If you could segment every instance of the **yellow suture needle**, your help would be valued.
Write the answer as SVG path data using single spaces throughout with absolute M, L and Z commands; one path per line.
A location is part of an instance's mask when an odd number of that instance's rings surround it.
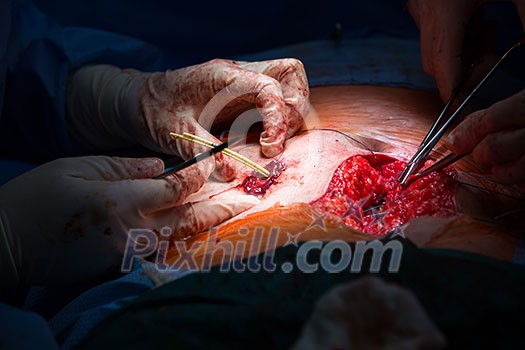
M 270 177 L 270 172 L 266 169 L 248 158 L 228 148 L 226 148 L 221 152 L 225 155 L 244 164 L 249 167 L 258 172 L 265 177 Z M 176 137 L 188 141 L 210 148 L 216 147 L 218 145 L 213 142 L 197 136 L 192 134 L 187 133 L 179 134 L 174 132 L 170 132 L 170 136 Z

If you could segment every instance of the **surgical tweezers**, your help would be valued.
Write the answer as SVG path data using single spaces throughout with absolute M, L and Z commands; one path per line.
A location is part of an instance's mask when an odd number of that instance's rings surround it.
M 429 154 L 446 132 L 449 127 L 456 119 L 470 101 L 479 91 L 493 74 L 502 64 L 505 60 L 516 48 L 525 43 L 525 38 L 519 42 L 512 46 L 498 61 L 456 109 L 447 119 L 446 116 L 454 102 L 458 97 L 462 89 L 464 82 L 460 84 L 446 104 L 442 111 L 424 138 L 413 157 L 409 161 L 400 176 L 399 181 L 402 185 L 406 184 L 412 174 L 421 168 Z M 439 171 L 452 164 L 469 153 L 461 154 L 450 153 L 427 169 L 417 173 L 410 179 L 412 180 L 429 174 L 435 171 Z

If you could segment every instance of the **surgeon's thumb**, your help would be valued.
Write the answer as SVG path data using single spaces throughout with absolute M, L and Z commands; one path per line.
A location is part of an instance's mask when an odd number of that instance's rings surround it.
M 164 164 L 159 158 L 125 158 L 101 156 L 84 156 L 86 157 L 68 158 L 63 158 L 47 164 L 54 172 L 58 172 L 71 177 L 89 180 L 116 181 L 134 179 L 142 179 L 151 178 L 164 172 Z
M 178 239 L 209 229 L 247 210 L 260 203 L 260 200 L 254 196 L 242 194 L 237 194 L 233 195 L 226 195 L 217 197 L 210 200 L 206 200 L 198 202 L 189 202 L 174 208 L 168 211 L 161 211 L 153 215 L 155 222 L 161 222 L 173 229 L 173 236 Z
M 114 158 L 109 158 L 107 163 L 108 167 L 107 171 L 103 174 L 104 180 L 115 181 L 133 179 L 146 179 L 154 177 L 161 174 L 164 170 L 164 163 L 158 158 L 122 158 L 112 157 Z

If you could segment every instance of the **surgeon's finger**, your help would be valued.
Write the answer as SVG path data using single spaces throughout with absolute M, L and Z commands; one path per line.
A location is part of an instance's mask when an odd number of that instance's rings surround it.
M 525 183 L 525 155 L 523 155 L 516 161 L 504 164 L 499 164 L 492 167 L 492 174 L 494 178 L 498 181 L 502 183 L 511 185 L 516 184 L 521 184 Z
M 271 158 L 283 152 L 288 126 L 286 116 L 285 103 L 280 83 L 269 76 L 241 68 L 236 65 L 229 65 L 221 71 L 225 72 L 222 78 L 226 80 L 229 84 L 225 88 L 221 98 L 226 99 L 230 102 L 239 97 L 255 104 L 263 119 L 263 126 L 264 130 L 261 134 L 260 139 L 261 148 L 264 155 Z
M 200 189 L 214 169 L 213 159 L 209 158 L 163 179 L 152 179 L 126 180 L 107 183 L 102 184 L 105 188 L 107 196 L 112 199 L 121 206 L 129 208 L 135 208 L 134 212 L 138 212 L 145 216 L 157 211 L 174 207 L 183 203 L 188 196 Z
M 164 169 L 163 162 L 157 158 L 126 158 L 99 156 L 86 156 L 88 157 L 69 158 L 65 158 L 55 161 L 59 166 L 63 167 L 63 175 L 89 180 L 117 181 L 128 179 L 144 179 L 153 177 L 161 173 Z
M 489 134 L 505 130 L 525 127 L 525 89 L 520 92 L 491 106 L 487 109 L 478 111 L 471 114 L 452 131 L 446 140 L 449 147 L 455 153 L 461 154 L 470 152 Z
M 220 180 L 225 181 L 230 181 L 234 179 L 237 173 L 237 168 L 235 162 L 232 158 L 224 156 L 225 155 L 221 152 L 214 155 L 215 163 L 215 168 L 214 177 Z M 203 127 L 196 123 L 196 135 L 203 138 L 211 141 L 217 144 L 223 143 L 218 139 L 205 130 Z
M 164 151 L 169 151 L 173 154 L 177 154 L 186 160 L 191 158 L 202 152 L 209 150 L 208 147 L 180 138 L 172 136 L 168 131 L 158 136 L 161 144 L 164 145 Z M 195 135 L 218 144 L 223 143 L 213 136 L 205 129 L 193 118 L 182 118 L 173 122 L 170 130 L 179 134 L 188 133 Z M 225 156 L 221 153 L 214 154 L 215 164 L 215 173 L 217 178 L 225 181 L 229 181 L 236 177 L 237 169 L 233 160 Z
M 279 59 L 279 60 L 245 63 L 240 63 L 240 67 L 250 70 L 269 76 L 275 79 L 280 83 L 285 103 L 286 118 L 287 126 L 287 137 L 291 137 L 304 123 L 304 118 L 308 114 L 310 106 L 309 101 L 309 90 L 307 78 L 302 62 L 296 59 Z
M 184 204 L 174 208 L 155 213 L 151 217 L 156 222 L 162 222 L 164 225 L 172 228 L 173 238 L 183 238 L 195 233 L 201 232 L 217 225 L 247 210 L 260 202 L 256 197 L 242 194 L 243 195 L 231 196 L 228 198 L 215 198 L 211 200 Z
M 245 99 L 255 104 L 263 119 L 263 126 L 264 130 L 260 136 L 260 142 L 262 153 L 268 157 L 272 157 L 281 153 L 284 149 L 284 144 L 287 134 L 288 127 L 286 115 L 285 103 L 280 83 L 269 76 L 248 70 L 236 66 L 229 68 L 230 73 L 225 75 L 229 80 L 234 79 L 226 88 L 227 94 L 231 96 L 231 100 L 238 97 L 245 96 Z
M 459 85 L 463 69 L 462 57 L 463 44 L 466 27 L 466 18 L 456 17 L 458 15 L 448 11 L 441 13 L 437 20 L 444 24 L 438 28 L 433 26 L 433 32 L 428 32 L 423 28 L 425 38 L 420 39 L 431 42 L 424 45 L 425 51 L 423 54 L 423 60 L 428 62 L 426 64 L 431 66 L 432 72 L 443 100 L 448 100 L 452 93 L 453 89 Z M 429 36 L 433 37 L 430 40 Z
M 179 73 L 177 91 L 186 86 L 198 91 L 187 97 L 192 101 L 200 101 L 205 102 L 204 108 L 201 112 L 197 122 L 206 127 L 211 127 L 222 109 L 235 101 L 246 101 L 254 103 L 262 116 L 264 131 L 261 135 L 260 140 L 262 152 L 268 157 L 275 156 L 283 151 L 288 127 L 286 115 L 286 107 L 280 83 L 272 77 L 242 68 L 238 62 L 217 59 L 189 69 L 180 74 Z
M 489 169 L 493 166 L 515 161 L 525 154 L 525 129 L 494 133 L 487 136 L 475 147 L 472 153 L 473 159 L 480 168 L 485 169 Z
M 408 3 L 408 8 L 420 28 L 420 43 L 423 67 L 426 72 L 434 77 L 443 100 L 448 100 L 454 88 L 459 84 L 463 70 L 463 66 L 461 58 L 463 50 L 466 29 L 473 10 L 472 5 L 468 2 L 454 1 L 456 0 L 430 1 L 413 0 Z
M 263 117 L 263 123 L 264 131 L 261 135 L 260 141 L 263 153 L 270 158 L 282 152 L 287 130 L 287 124 L 284 98 L 279 82 L 269 76 L 241 68 L 237 62 L 217 59 L 196 66 L 173 72 L 173 77 L 169 76 L 171 83 L 167 84 L 172 91 L 180 91 L 183 96 L 182 102 L 191 105 L 197 105 L 199 101 L 205 104 L 204 109 L 189 111 L 188 114 L 200 115 L 197 121 L 207 128 L 211 126 L 223 108 L 235 100 L 241 101 L 243 100 L 254 103 Z M 190 117 L 177 117 L 182 123 L 186 123 Z M 184 91 L 192 91 L 185 96 Z

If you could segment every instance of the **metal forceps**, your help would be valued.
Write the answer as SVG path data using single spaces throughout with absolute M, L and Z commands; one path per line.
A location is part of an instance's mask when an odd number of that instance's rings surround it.
M 493 74 L 502 64 L 505 60 L 516 48 L 525 43 L 525 38 L 519 42 L 512 46 L 498 61 L 477 85 L 461 103 L 457 109 L 447 118 L 446 116 L 454 102 L 458 97 L 465 80 L 460 84 L 446 104 L 444 108 L 424 138 L 413 157 L 412 157 L 399 177 L 399 182 L 404 186 L 408 181 L 410 176 L 421 168 L 429 154 L 444 135 L 449 127 L 470 101 L 479 91 Z M 450 153 L 430 167 L 416 174 L 411 180 L 425 176 L 435 171 L 439 171 L 452 164 L 468 154 L 460 154 Z

